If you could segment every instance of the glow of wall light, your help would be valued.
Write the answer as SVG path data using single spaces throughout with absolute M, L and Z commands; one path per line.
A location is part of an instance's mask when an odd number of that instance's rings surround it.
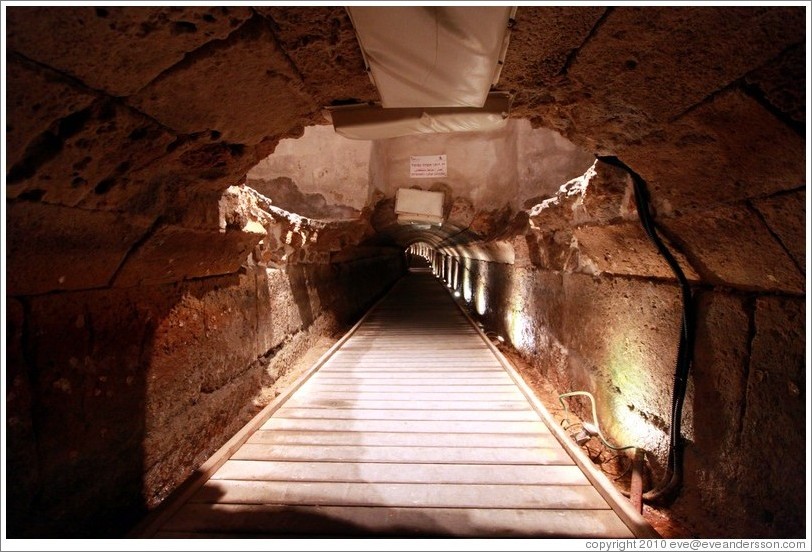
M 483 315 L 486 313 L 488 304 L 487 301 L 487 289 L 485 286 L 485 278 L 479 278 L 476 285 L 475 305 L 476 311 L 479 315 Z
M 470 260 L 466 258 L 464 261 L 463 269 L 463 273 L 462 286 L 463 297 L 466 303 L 471 303 L 473 295 L 473 292 L 471 279 Z
M 533 351 L 533 342 L 532 325 L 527 318 L 524 312 L 515 310 L 511 310 L 507 312 L 506 323 L 508 338 L 512 344 L 518 351 L 529 353 Z
M 617 320 L 610 326 L 611 330 L 608 339 L 606 364 L 612 388 L 620 389 L 620 393 L 607 393 L 603 400 L 598 402 L 599 415 L 607 433 L 618 442 L 631 443 L 652 451 L 665 445 L 665 436 L 663 431 L 655 427 L 640 415 L 640 412 L 651 412 L 653 408 L 650 404 L 649 398 L 657 395 L 654 386 L 659 385 L 654 379 L 650 364 L 655 360 L 649 358 L 641 344 L 645 338 L 635 330 L 635 324 Z

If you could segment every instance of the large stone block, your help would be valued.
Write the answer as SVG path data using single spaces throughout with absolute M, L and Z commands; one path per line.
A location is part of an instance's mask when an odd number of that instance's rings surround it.
M 262 354 L 277 347 L 288 337 L 304 327 L 304 322 L 315 318 L 307 296 L 303 293 L 304 287 L 294 288 L 297 280 L 290 271 L 275 268 L 263 269 L 259 268 L 257 274 L 258 349 Z
M 36 495 L 39 482 L 39 464 L 32 412 L 33 406 L 32 375 L 24 358 L 23 337 L 25 330 L 25 316 L 23 304 L 11 297 L 7 297 L 5 314 L 6 328 L 5 343 L 6 347 L 5 368 L 5 411 L 6 469 L 5 486 L 7 506 L 6 512 L 7 518 L 8 535 L 13 538 L 22 536 L 24 520 L 31 515 L 30 508 Z
M 732 484 L 736 480 L 742 460 L 740 453 L 739 442 L 746 391 L 746 376 L 749 369 L 750 325 L 751 307 L 743 297 L 704 290 L 696 295 L 696 337 L 692 367 L 694 427 L 694 439 L 687 452 L 695 464 L 695 470 L 686 472 L 686 488 L 701 495 L 703 502 L 723 504 L 724 496 L 717 490 Z
M 569 362 L 573 380 L 587 383 L 596 394 L 599 415 L 605 431 L 623 445 L 632 443 L 664 458 L 670 414 L 671 392 L 682 311 L 679 290 L 675 285 L 620 278 L 594 278 L 582 275 L 565 274 L 563 284 L 565 299 L 561 333 L 563 344 L 569 351 Z M 686 405 L 683 434 L 692 439 L 690 398 Z
M 577 254 L 578 258 L 573 270 L 595 274 L 605 273 L 648 277 L 677 280 L 669 265 L 654 246 L 639 223 L 624 223 L 605 226 L 584 226 L 573 230 L 573 235 L 577 243 Z M 700 278 L 685 257 L 668 244 L 688 279 L 696 282 Z
M 746 76 L 746 81 L 757 88 L 769 103 L 792 120 L 798 124 L 798 129 L 803 128 L 806 110 L 805 70 L 806 66 L 805 46 L 802 42 L 783 51 L 777 58 L 770 61 Z
M 256 7 L 258 12 L 272 19 L 274 26 L 274 33 L 286 54 L 291 58 L 309 91 L 320 105 L 328 105 L 335 100 L 379 101 L 379 94 L 367 75 L 363 58 L 353 27 L 345 8 L 338 6 L 309 6 L 305 7 Z
M 165 443 L 181 437 L 183 430 L 174 426 L 174 419 L 203 402 L 214 393 L 241 378 L 258 355 L 256 334 L 257 327 L 256 284 L 254 274 L 249 274 L 210 278 L 184 284 L 175 288 L 166 310 L 161 317 L 152 319 L 153 332 L 145 360 L 147 374 L 145 416 L 146 433 L 151 443 Z M 146 450 L 145 465 L 149 469 L 169 452 L 167 448 L 158 444 Z M 129 293 L 137 293 L 137 287 Z
M 756 214 L 746 207 L 729 207 L 662 220 L 669 236 L 680 244 L 682 250 L 706 281 L 754 290 L 787 291 L 801 294 L 805 288 L 804 276 L 784 249 L 774 238 Z
M 621 158 L 647 181 L 656 210 L 662 214 L 707 208 L 715 204 L 762 196 L 799 187 L 805 180 L 805 158 L 806 146 L 804 138 L 770 113 L 754 100 L 737 90 L 729 90 L 721 93 L 638 143 L 624 147 L 618 152 Z
M 26 181 L 14 184 L 13 189 L 17 195 L 24 192 L 32 199 L 40 199 L 49 203 L 75 206 L 81 202 L 84 207 L 95 208 L 106 203 L 104 196 L 111 192 L 113 196 L 122 193 L 120 189 L 131 171 L 138 171 L 163 157 L 175 137 L 147 117 L 107 100 L 99 100 L 91 106 L 60 119 L 26 152 L 26 157 L 17 167 L 12 175 L 14 183 L 19 178 Z
M 229 274 L 235 273 L 246 260 L 254 247 L 264 235 L 264 231 L 248 231 L 230 230 L 224 231 L 186 228 L 178 226 L 168 225 L 159 228 L 128 257 L 114 283 L 115 287 L 125 287 L 175 282 L 187 279 Z
M 808 215 L 806 211 L 806 193 L 804 189 L 790 193 L 779 195 L 766 199 L 753 201 L 753 204 L 762 216 L 768 227 L 790 254 L 800 270 L 805 271 L 806 263 L 806 227 Z
M 217 131 L 226 142 L 255 145 L 267 137 L 280 136 L 301 125 L 303 120 L 317 108 L 312 99 L 302 90 L 302 83 L 284 53 L 279 48 L 264 18 L 255 17 L 223 41 L 213 42 L 195 52 L 156 79 L 129 100 L 136 107 L 175 131 L 188 134 L 212 130 Z
M 257 160 L 255 149 L 222 142 L 217 133 L 205 133 L 195 136 L 180 136 L 165 146 L 166 154 L 148 164 L 130 168 L 124 172 L 116 171 L 99 193 L 86 193 L 78 205 L 83 208 L 113 210 L 152 216 L 162 215 L 167 222 L 196 227 L 202 224 L 209 226 L 217 221 L 217 203 L 224 189 L 243 180 L 246 173 Z
M 24 156 L 27 147 L 54 122 L 89 106 L 95 98 L 93 94 L 74 85 L 55 72 L 29 62 L 17 56 L 8 55 L 6 67 L 6 132 L 5 136 L 6 154 L 6 171 L 7 175 Z M 6 190 L 9 195 L 13 194 L 13 187 Z M 14 178 L 12 173 L 9 184 L 13 184 Z
M 807 407 L 805 391 L 807 386 L 805 327 L 808 322 L 803 300 L 777 297 L 765 297 L 757 300 L 755 315 L 755 334 L 752 344 L 741 445 L 746 454 L 741 455 L 742 472 L 737 484 L 738 492 L 745 497 L 748 518 L 761 522 L 759 533 L 770 537 L 801 538 L 804 534 L 807 504 L 803 493 L 806 469 Z
M 252 366 L 221 387 L 199 395 L 197 402 L 178 413 L 159 429 L 147 433 L 144 440 L 145 471 L 143 475 L 144 499 L 147 507 L 154 508 L 182 483 L 209 457 L 250 420 L 250 405 L 260 388 L 261 366 Z M 196 430 L 189 431 L 190 426 Z
M 31 300 L 29 354 L 36 373 L 36 393 L 33 411 L 37 432 L 40 491 L 34 505 L 45 516 L 38 522 L 27 521 L 29 527 L 50 535 L 118 534 L 143 513 L 144 499 L 153 507 L 157 496 L 162 498 L 246 421 L 237 416 L 259 389 L 260 368 L 252 367 L 257 355 L 256 281 L 253 274 L 200 280 L 177 286 L 148 286 L 46 295 Z M 90 520 L 105 519 L 105 514 L 114 518 L 109 526 L 96 528 Z
M 804 12 L 798 8 L 719 7 L 673 7 L 669 8 L 621 7 L 613 10 L 578 51 L 568 72 L 569 76 L 593 92 L 593 97 L 577 107 L 576 111 L 587 109 L 600 109 L 604 96 L 618 99 L 652 121 L 667 121 L 672 119 L 773 57 L 789 46 L 804 39 Z M 605 115 L 609 119 L 613 113 L 607 111 Z
M 511 30 L 510 43 L 501 75 L 499 85 L 513 90 L 528 88 L 542 88 L 553 83 L 566 68 L 571 58 L 583 44 L 595 25 L 604 14 L 607 8 L 600 6 L 590 6 L 577 8 L 554 6 L 520 6 L 517 11 L 515 24 Z
M 39 203 L 13 202 L 8 204 L 7 234 L 7 293 L 14 295 L 39 294 L 57 290 L 71 290 L 102 287 L 108 285 L 119 266 L 135 243 L 147 232 L 151 221 L 111 212 L 89 211 Z
M 156 297 L 135 297 L 109 291 L 88 291 L 47 295 L 32 299 L 30 304 L 28 352 L 35 380 L 33 415 L 36 431 L 40 486 L 33 505 L 37 515 L 25 521 L 32 536 L 118 535 L 141 515 L 141 443 L 144 429 L 145 385 L 142 365 L 150 331 L 148 312 L 160 309 Z
M 74 76 L 92 88 L 104 91 L 115 96 L 127 96 L 136 92 L 167 69 L 182 60 L 185 55 L 212 41 L 225 38 L 252 14 L 248 7 L 70 7 L 42 6 L 38 7 L 11 7 L 7 12 L 7 47 L 29 58 Z

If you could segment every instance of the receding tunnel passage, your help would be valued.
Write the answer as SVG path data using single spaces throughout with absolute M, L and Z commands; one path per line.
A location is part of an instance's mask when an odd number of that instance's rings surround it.
M 373 535 L 487 537 L 522 536 L 629 538 L 655 536 L 642 517 L 620 506 L 625 500 L 603 479 L 585 475 L 518 386 L 484 339 L 429 271 L 417 269 L 405 276 L 363 319 L 298 390 L 253 424 L 258 426 L 194 494 L 147 527 L 142 535 L 162 537 L 222 535 Z
M 800 538 L 809 531 L 807 276 L 807 9 L 803 7 L 479 6 L 251 6 L 238 3 L 227 6 L 5 6 L 4 283 L 5 515 L 10 538 L 117 537 L 142 532 L 307 534 L 608 535 L 656 529 L 664 537 Z M 340 348 L 332 348 L 369 312 Z

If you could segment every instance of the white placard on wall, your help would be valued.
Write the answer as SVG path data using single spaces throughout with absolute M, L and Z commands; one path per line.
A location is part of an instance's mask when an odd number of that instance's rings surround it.
M 445 154 L 440 155 L 424 156 L 410 156 L 410 178 L 434 178 L 447 176 L 447 158 Z

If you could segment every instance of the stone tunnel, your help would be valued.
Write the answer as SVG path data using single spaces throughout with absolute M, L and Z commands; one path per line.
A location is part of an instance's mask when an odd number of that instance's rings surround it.
M 351 13 L 343 7 L 235 7 L 6 7 L 4 384 L 8 537 L 121 537 L 166 499 L 249 420 L 279 395 L 407 271 L 406 249 L 424 256 L 551 411 L 559 408 L 557 394 L 582 390 L 594 394 L 601 426 L 612 441 L 645 447 L 647 479 L 656 480 L 666 467 L 682 308 L 681 283 L 641 226 L 635 183 L 644 183 L 653 220 L 688 281 L 695 329 L 681 421 L 683 484 L 667 503 L 645 505 L 644 515 L 663 536 L 802 538 L 808 532 L 806 280 L 807 272 L 806 48 L 809 13 L 805 7 L 519 7 L 509 19 L 509 38 L 492 91 L 510 95 L 510 110 L 494 128 L 349 140 L 330 121 L 347 104 L 381 105 Z M 442 225 L 399 221 L 396 198 L 400 189 L 440 193 Z M 443 154 L 444 172 L 417 179 L 410 171 L 414 158 Z M 585 449 L 601 469 L 624 463 L 593 441 Z M 575 414 L 589 419 L 587 403 L 570 401 Z

